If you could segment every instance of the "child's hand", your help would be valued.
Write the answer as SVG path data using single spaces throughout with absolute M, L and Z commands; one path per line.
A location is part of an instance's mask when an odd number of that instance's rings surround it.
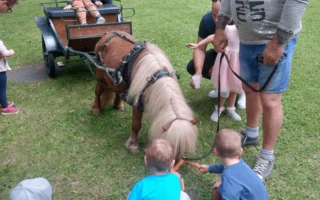
M 15 53 L 16 52 L 12 49 L 9 49 L 8 52 L 7 57 L 13 56 Z
M 72 5 L 68 5 L 63 8 L 64 10 L 68 10 L 72 9 Z
M 103 3 L 99 1 L 97 1 L 96 0 L 95 5 L 99 7 L 103 5 Z
M 199 172 L 200 171 L 204 174 L 208 173 L 208 167 L 210 166 L 206 165 L 200 165 L 202 167 L 199 168 Z
M 198 44 L 192 43 L 187 43 L 186 47 L 190 49 L 194 49 L 198 48 Z
M 222 183 L 221 179 L 220 179 L 217 181 L 216 182 L 213 186 L 213 190 L 215 188 L 218 188 Z

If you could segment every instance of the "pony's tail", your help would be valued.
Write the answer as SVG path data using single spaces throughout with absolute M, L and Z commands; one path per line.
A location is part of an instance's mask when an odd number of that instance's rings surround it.
M 101 109 L 102 109 L 107 105 L 112 102 L 115 97 L 115 95 L 113 91 L 109 89 L 104 89 L 104 90 L 101 96 Z
M 163 132 L 159 132 L 155 131 L 151 132 L 150 138 L 153 139 L 158 138 L 162 138 L 167 140 L 173 145 L 175 158 L 180 158 L 186 153 L 194 153 L 196 149 L 197 137 L 197 127 L 194 125 L 189 121 L 188 120 L 176 119 L 171 123 L 170 127 L 167 131 Z M 152 127 L 151 130 L 159 130 L 159 128 L 160 127 L 156 128 Z M 154 124 L 151 126 L 159 126 L 155 124 Z M 161 128 L 160 128 L 161 131 L 163 129 Z

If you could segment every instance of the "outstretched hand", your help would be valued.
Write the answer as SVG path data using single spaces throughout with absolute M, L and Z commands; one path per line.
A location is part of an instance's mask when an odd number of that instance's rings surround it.
M 216 52 L 220 53 L 224 52 L 226 48 L 228 45 L 228 41 L 227 37 L 225 33 L 225 30 L 219 29 L 217 29 L 215 33 L 215 36 L 213 41 L 214 49 Z
M 198 48 L 198 44 L 194 43 L 187 43 L 186 47 L 190 49 L 194 49 Z

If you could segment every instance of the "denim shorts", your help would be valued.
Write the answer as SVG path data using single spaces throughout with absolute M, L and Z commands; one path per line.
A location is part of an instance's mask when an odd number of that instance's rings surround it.
M 259 83 L 259 89 L 263 86 L 275 67 L 275 65 L 267 65 L 263 64 L 260 56 L 266 47 L 266 44 L 258 45 L 248 45 L 240 43 L 239 57 L 240 59 L 240 75 L 243 79 L 249 83 L 253 83 L 254 82 Z M 270 81 L 262 92 L 269 93 L 280 93 L 286 90 L 289 83 L 290 75 L 292 60 L 294 53 L 298 37 L 296 37 L 288 42 L 285 47 L 284 52 L 280 59 L 278 63 L 278 67 L 275 72 Z

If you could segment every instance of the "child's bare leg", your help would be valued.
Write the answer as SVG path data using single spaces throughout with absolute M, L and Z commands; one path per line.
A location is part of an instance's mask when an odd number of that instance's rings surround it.
M 86 24 L 86 11 L 85 6 L 82 1 L 73 1 L 72 6 L 72 8 L 76 10 L 77 11 L 77 15 L 79 23 L 82 24 Z
M 77 16 L 80 24 L 85 24 L 86 22 L 86 10 L 82 8 L 78 8 L 77 12 Z
M 101 24 L 105 22 L 105 20 L 100 14 L 96 7 L 91 1 L 92 0 L 83 0 L 84 5 L 87 10 L 89 10 L 90 14 L 95 17 L 96 17 L 97 23 L 97 24 Z
M 219 107 L 222 108 L 223 107 L 226 100 L 226 98 L 222 97 L 221 95 L 219 101 L 220 99 L 220 102 Z
M 228 100 L 227 115 L 234 119 L 235 120 L 239 121 L 240 119 L 241 121 L 241 117 L 236 113 L 235 103 L 236 99 L 236 93 L 234 92 L 230 92 L 229 98 Z
M 236 93 L 234 92 L 230 92 L 228 99 L 228 107 L 234 107 L 236 99 Z

